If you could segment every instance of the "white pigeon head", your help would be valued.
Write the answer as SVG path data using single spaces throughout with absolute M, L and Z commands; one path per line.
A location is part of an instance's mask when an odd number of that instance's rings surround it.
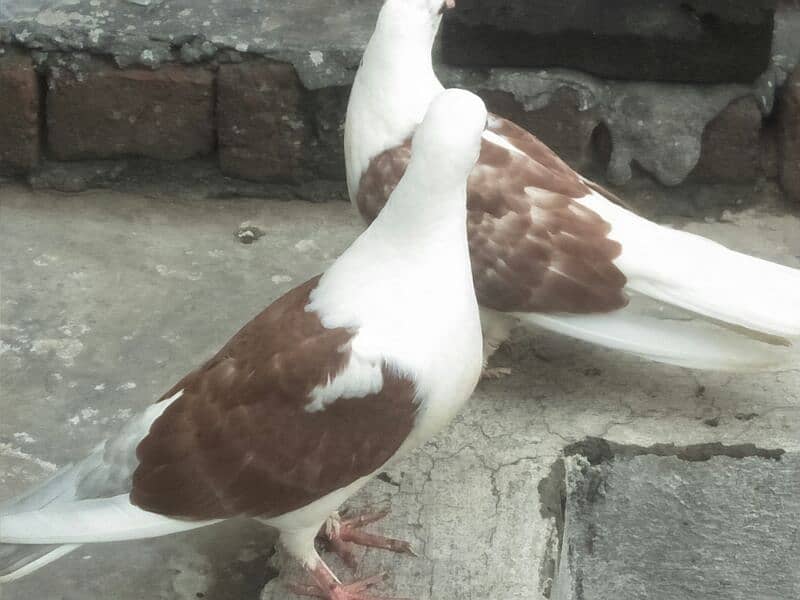
M 438 30 L 444 10 L 455 7 L 456 0 L 386 0 L 380 13 L 376 29 L 381 29 L 388 33 L 390 32 L 398 37 L 406 37 L 421 33 L 432 43 Z
M 481 146 L 482 135 L 487 122 L 487 110 L 483 101 L 473 93 L 457 89 L 449 89 L 440 93 L 431 103 L 421 124 L 413 137 L 411 162 L 408 170 L 425 170 L 429 175 L 431 187 L 464 185 L 478 158 Z

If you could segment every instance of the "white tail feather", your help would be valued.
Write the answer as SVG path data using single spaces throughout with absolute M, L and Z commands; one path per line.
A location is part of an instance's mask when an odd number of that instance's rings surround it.
M 736 252 L 703 237 L 657 225 L 610 201 L 596 191 L 578 201 L 597 213 L 611 225 L 609 237 L 622 245 L 622 253 L 614 262 L 627 277 L 627 289 L 633 296 L 632 307 L 606 314 L 581 315 L 541 314 L 517 314 L 522 321 L 583 340 L 631 353 L 659 362 L 697 369 L 738 371 L 786 370 L 800 367 L 800 271 Z M 655 302 L 657 310 L 648 314 L 636 310 L 638 295 Z M 684 310 L 677 317 L 663 311 Z
M 182 395 L 182 389 L 170 398 L 149 407 L 139 416 L 129 421 L 117 436 L 98 445 L 83 461 L 66 467 L 20 496 L 0 504 L 0 583 L 16 580 L 60 558 L 85 543 L 160 536 L 201 526 L 208 523 L 183 522 L 152 514 L 132 506 L 128 499 L 129 479 L 135 464 L 127 458 L 134 456 L 136 446 L 148 431 L 153 422 L 174 401 Z
M 627 309 L 608 314 L 600 315 L 546 315 L 531 313 L 517 315 L 523 323 L 534 324 L 549 330 L 600 345 L 634 354 L 653 361 L 696 369 L 740 372 L 745 371 L 762 371 L 791 369 L 800 365 L 800 348 L 768 343 L 700 319 L 690 320 L 663 319 L 658 317 L 639 314 Z
M 33 487 L 23 494 L 4 503 L 0 504 L 0 515 L 37 510 L 56 502 L 68 502 L 75 499 L 78 485 L 84 472 L 99 462 L 102 452 L 102 445 L 97 448 L 82 462 L 65 466 L 49 478 Z
M 68 544 L 54 547 L 48 551 L 40 546 L 25 546 L 16 548 L 30 548 L 26 556 L 21 556 L 16 564 L 8 565 L 10 571 L 0 576 L 0 584 L 9 583 L 20 579 L 65 556 L 81 546 L 78 544 Z
M 792 340 L 800 340 L 800 271 L 733 251 L 717 243 L 699 236 L 657 225 L 611 202 L 597 192 L 578 200 L 609 222 L 612 228 L 609 237 L 621 243 L 622 253 L 615 263 L 627 277 L 629 289 L 669 304 L 678 306 L 708 318 L 762 333 Z
M 76 544 L 117 541 L 157 537 L 210 525 L 219 521 L 184 521 L 145 511 L 131 504 L 127 493 L 110 498 L 86 500 L 48 505 L 40 510 L 0 516 L 0 543 L 15 544 Z

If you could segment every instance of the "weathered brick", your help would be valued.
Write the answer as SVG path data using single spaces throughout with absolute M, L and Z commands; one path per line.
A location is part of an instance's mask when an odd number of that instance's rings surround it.
M 40 133 L 39 116 L 40 94 L 37 75 L 29 56 L 7 48 L 0 57 L 0 124 L 0 171 L 22 171 L 30 169 L 37 164 L 40 152 Z
M 218 76 L 218 99 L 217 110 L 220 164 L 224 173 L 252 180 L 295 181 L 304 174 L 304 160 L 312 132 L 304 109 L 305 91 L 292 65 L 263 60 L 244 63 L 221 65 Z
M 782 92 L 780 100 L 778 124 L 779 154 L 779 170 L 781 185 L 789 197 L 800 202 L 800 67 L 798 67 L 788 80 Z
M 694 181 L 711 182 L 729 182 L 734 183 L 751 181 L 764 174 L 763 155 L 767 150 L 761 111 L 755 98 L 751 95 L 735 100 L 707 125 L 703 133 L 701 156 L 697 165 L 690 176 Z
M 154 71 L 143 69 L 120 69 L 100 59 L 93 58 L 80 61 L 70 59 L 69 66 L 52 66 L 48 74 L 47 117 L 49 150 L 55 158 L 65 160 L 141 156 L 167 160 L 176 160 L 211 153 L 215 143 L 214 120 L 214 77 L 204 68 L 169 65 Z
M 314 134 L 307 158 L 309 162 L 308 166 L 314 175 L 323 179 L 332 180 L 345 180 L 344 135 L 344 124 L 350 91 L 349 86 L 323 88 L 310 93 L 309 109 L 312 117 Z
M 560 88 L 552 95 L 548 104 L 537 110 L 528 111 L 510 93 L 495 91 L 484 91 L 478 93 L 485 101 L 490 111 L 513 121 L 518 125 L 531 132 L 556 152 L 564 160 L 574 168 L 579 169 L 587 167 L 592 162 L 592 136 L 600 121 L 597 111 L 593 109 L 580 110 L 577 94 L 568 88 Z

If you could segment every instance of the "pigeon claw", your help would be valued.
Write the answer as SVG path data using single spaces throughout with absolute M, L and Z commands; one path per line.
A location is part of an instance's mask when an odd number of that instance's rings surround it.
M 383 519 L 389 514 L 390 509 L 382 509 L 378 511 L 359 513 L 352 517 L 343 518 L 337 513 L 331 516 L 321 530 L 319 536 L 327 548 L 339 556 L 349 568 L 354 570 L 359 566 L 353 550 L 354 545 L 376 548 L 413 556 L 418 556 L 409 542 L 372 533 L 363 530 L 364 527 Z
M 295 594 L 327 600 L 405 600 L 400 598 L 393 598 L 374 596 L 368 592 L 369 588 L 384 582 L 387 574 L 383 573 L 347 584 L 340 583 L 325 567 L 313 569 L 310 573 L 314 581 L 314 584 L 305 584 L 291 583 L 287 584 L 288 589 Z

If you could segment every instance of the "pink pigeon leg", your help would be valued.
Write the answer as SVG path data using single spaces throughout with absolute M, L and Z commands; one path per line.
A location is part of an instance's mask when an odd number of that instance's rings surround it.
M 383 573 L 347 584 L 341 583 L 321 559 L 315 567 L 306 569 L 314 584 L 288 584 L 289 590 L 298 595 L 320 598 L 324 600 L 404 600 L 399 598 L 380 597 L 367 593 L 368 589 L 384 581 L 386 577 Z
M 328 519 L 320 532 L 319 537 L 323 540 L 330 550 L 337 554 L 347 566 L 354 570 L 357 566 L 357 561 L 352 550 L 352 545 L 357 545 L 387 550 L 398 553 L 407 554 L 417 556 L 409 542 L 363 531 L 365 526 L 383 519 L 390 513 L 389 508 L 377 511 L 361 513 L 349 518 L 342 518 L 336 513 Z

